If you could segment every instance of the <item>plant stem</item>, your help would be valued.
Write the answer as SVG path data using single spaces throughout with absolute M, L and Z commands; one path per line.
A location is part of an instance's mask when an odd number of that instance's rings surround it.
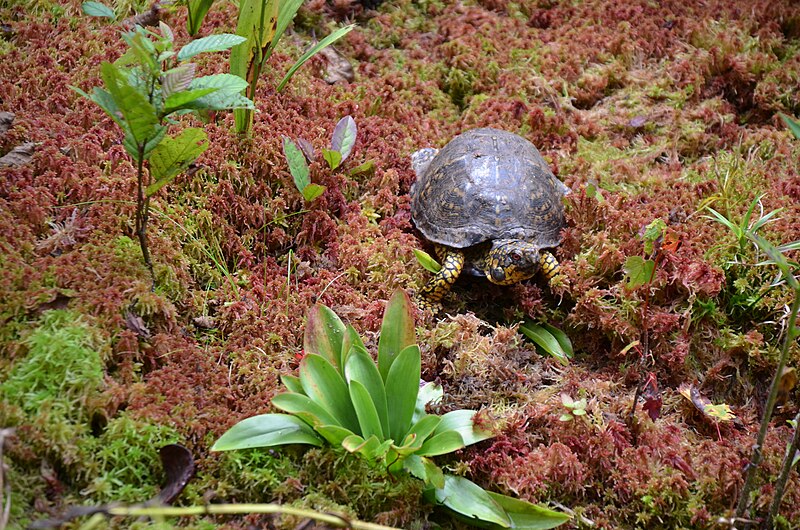
M 779 382 L 789 354 L 790 347 L 794 339 L 794 332 L 798 311 L 800 307 L 800 291 L 796 290 L 789 316 L 785 339 L 782 346 L 780 358 L 771 385 L 769 394 L 757 439 L 752 452 L 751 460 L 746 469 L 744 482 L 737 505 L 735 515 L 735 519 L 742 519 L 748 507 L 750 490 L 753 488 L 755 476 L 762 459 L 762 449 L 779 389 Z
M 787 449 L 780 474 L 775 484 L 775 491 L 765 523 L 765 528 L 771 528 L 772 522 L 778 514 L 785 488 L 795 455 L 800 445 L 800 412 L 794 417 L 795 426 L 792 440 Z
M 139 241 L 144 261 L 150 273 L 152 285 L 151 288 L 155 290 L 155 277 L 147 243 L 146 229 L 149 213 L 149 197 L 146 197 L 144 186 L 144 153 L 147 142 L 146 141 L 138 145 L 137 170 L 137 199 L 136 222 L 136 231 Z
M 399 530 L 395 528 L 372 523 L 348 519 L 344 517 L 331 514 L 322 513 L 310 510 L 294 508 L 275 504 L 222 504 L 216 505 L 212 504 L 202 506 L 172 507 L 120 506 L 109 507 L 106 511 L 109 515 L 118 516 L 181 516 L 235 514 L 250 514 L 254 513 L 267 514 L 281 513 L 321 521 L 333 527 L 346 528 L 361 530 Z

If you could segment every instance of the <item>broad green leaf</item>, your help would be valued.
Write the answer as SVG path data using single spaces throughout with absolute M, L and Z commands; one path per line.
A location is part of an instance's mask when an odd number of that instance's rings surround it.
M 426 415 L 418 420 L 411 428 L 407 434 L 415 434 L 416 438 L 414 446 L 421 447 L 424 442 L 437 428 L 441 422 L 442 417 L 435 415 Z
M 421 456 L 436 456 L 450 453 L 465 447 L 462 436 L 457 431 L 445 431 L 434 435 L 425 441 L 421 447 L 416 453 Z
M 569 358 L 571 354 L 563 349 L 556 337 L 549 331 L 540 324 L 528 320 L 521 324 L 519 330 L 530 339 L 547 354 L 557 359 L 561 364 L 566 365 L 569 363 Z
M 208 148 L 207 136 L 203 130 L 196 128 L 186 128 L 175 138 L 165 137 L 152 152 L 149 157 L 150 174 L 153 181 L 145 190 L 145 195 L 149 197 L 155 194 L 178 174 L 185 169 L 202 153 Z
M 217 88 L 201 88 L 203 89 L 185 90 L 174 93 L 168 96 L 164 104 L 164 115 L 168 115 L 185 107 L 189 104 L 202 97 L 212 93 L 218 90 Z
M 162 92 L 162 96 L 168 100 L 172 96 L 180 92 L 187 90 L 194 78 L 196 67 L 196 63 L 188 63 L 171 69 L 161 74 L 160 79 Z M 164 107 L 170 107 L 168 101 Z M 165 110 L 164 114 L 169 114 L 170 111 Z
M 463 516 L 472 523 L 476 523 L 480 521 L 495 524 L 503 528 L 511 528 L 511 521 L 503 508 L 482 488 L 476 484 L 464 478 L 445 474 L 444 481 L 444 487 L 435 489 L 433 495 L 435 502 L 444 506 Z
M 375 167 L 375 160 L 371 159 L 355 167 L 348 171 L 348 175 L 352 176 L 364 174 L 373 174 Z
M 419 386 L 421 369 L 420 351 L 418 345 L 411 345 L 404 349 L 397 356 L 387 375 L 385 384 L 389 425 L 389 437 L 395 440 L 402 440 L 410 427 L 411 421 L 414 413 Z
M 187 6 L 188 10 L 187 17 L 187 30 L 190 36 L 196 35 L 202 25 L 204 19 L 213 3 L 213 0 L 189 0 Z
M 412 418 L 412 423 L 418 422 L 422 417 L 426 415 L 426 406 L 431 403 L 437 403 L 443 396 L 443 390 L 441 385 L 431 382 L 427 382 L 420 387 L 417 396 L 414 415 Z
M 434 432 L 434 434 L 450 431 L 456 431 L 461 435 L 465 446 L 473 444 L 493 437 L 495 435 L 490 431 L 486 430 L 482 430 L 474 426 L 473 419 L 477 411 L 469 410 L 454 410 L 443 415 L 441 421 Z
M 333 170 L 337 169 L 341 163 L 342 159 L 342 154 L 337 151 L 325 149 L 323 149 L 322 152 L 324 160 L 328 163 L 330 169 Z
M 292 393 L 304 394 L 301 383 L 299 377 L 291 375 L 281 375 L 280 378 L 285 387 Z
M 331 146 L 331 150 L 340 153 L 341 158 L 340 162 L 346 160 L 351 153 L 356 141 L 357 135 L 357 127 L 354 119 L 350 116 L 346 116 L 337 123 L 332 135 Z
M 323 442 L 309 425 L 294 416 L 282 414 L 264 414 L 245 419 L 235 425 L 220 437 L 211 448 L 212 451 L 224 451 L 262 447 L 269 447 L 290 444 L 307 444 L 317 446 L 322 446 Z
M 303 0 L 283 0 L 279 3 L 276 29 L 269 47 L 270 50 L 274 49 L 280 39 L 295 16 L 303 2 Z
M 305 188 L 310 185 L 310 176 L 309 167 L 306 161 L 304 154 L 290 138 L 283 136 L 283 149 L 284 155 L 288 163 L 290 172 L 293 178 L 296 188 L 302 193 Z
M 357 435 L 351 435 L 344 439 L 341 444 L 348 452 L 359 454 L 369 460 L 375 460 L 385 454 L 389 446 L 388 444 L 379 440 L 379 438 L 373 435 L 365 439 Z
M 356 25 L 352 24 L 338 29 L 317 43 L 304 54 L 288 71 L 276 89 L 280 93 L 297 70 L 308 60 L 322 49 L 326 47 L 342 37 L 354 29 Z
M 795 138 L 800 139 L 800 123 L 786 115 L 782 114 L 780 116 L 789 128 L 792 133 L 795 137 Z
M 166 135 L 167 127 L 159 125 L 156 129 L 155 135 L 146 143 L 144 150 L 144 159 L 149 158 L 150 154 L 160 143 Z M 134 141 L 132 137 L 128 132 L 127 125 L 123 123 L 122 128 L 125 132 L 125 136 L 123 139 L 123 146 L 133 159 L 137 161 L 139 154 L 139 147 Z
M 225 74 L 215 74 L 212 75 L 195 78 L 190 85 L 190 89 L 211 88 L 217 88 L 215 92 L 202 97 L 187 105 L 186 108 L 196 109 L 217 110 L 221 110 L 235 108 L 253 108 L 253 102 L 239 93 L 247 86 L 246 81 L 237 75 Z
M 431 256 L 426 252 L 422 250 L 418 249 L 414 249 L 414 253 L 419 263 L 427 270 L 432 273 L 438 273 L 441 269 L 441 265 Z
M 177 59 L 180 61 L 185 61 L 201 53 L 222 51 L 227 50 L 236 45 L 244 42 L 248 39 L 239 35 L 231 34 L 217 34 L 193 40 L 178 51 Z
M 488 495 L 503 509 L 511 521 L 511 528 L 523 530 L 547 530 L 561 525 L 570 520 L 570 516 L 566 514 L 559 512 L 518 499 L 492 492 L 487 491 Z
M 353 432 L 357 432 L 359 425 L 356 413 L 351 402 L 348 388 L 342 376 L 326 358 L 309 352 L 300 363 L 300 380 L 305 394 L 332 414 L 339 424 Z
M 323 425 L 338 424 L 336 420 L 327 410 L 304 394 L 288 392 L 274 396 L 271 401 L 273 405 L 283 411 L 298 417 L 313 427 Z
M 662 219 L 658 218 L 651 222 L 646 228 L 643 237 L 645 254 L 653 254 L 655 241 L 662 237 L 667 225 Z
M 411 455 L 403 461 L 403 468 L 413 476 L 422 480 L 427 484 L 437 488 L 444 488 L 444 475 L 442 471 L 433 461 L 428 458 L 417 455 Z
M 639 256 L 629 256 L 626 260 L 623 269 L 626 273 L 627 281 L 626 285 L 628 289 L 634 289 L 649 284 L 653 277 L 655 268 L 655 262 L 651 260 L 646 260 Z
M 302 194 L 304 198 L 307 202 L 312 202 L 321 195 L 325 191 L 325 187 L 314 183 L 308 185 L 302 190 Z
M 385 438 L 377 409 L 366 387 L 357 380 L 351 380 L 349 383 L 350 398 L 356 413 L 362 436 L 366 437 L 375 436 L 381 439 Z
M 329 308 L 321 304 L 315 304 L 308 312 L 303 344 L 304 351 L 308 354 L 317 354 L 328 360 L 339 372 L 343 374 L 342 357 L 342 343 L 346 328 L 337 315 Z
M 393 362 L 401 350 L 415 343 L 416 339 L 411 302 L 404 290 L 398 288 L 389 301 L 384 313 L 378 347 L 378 365 L 381 375 L 385 381 Z
M 347 437 L 356 434 L 352 431 L 338 425 L 324 425 L 322 426 L 316 426 L 315 431 L 327 441 L 331 445 L 335 447 L 340 446 Z
M 353 326 L 348 324 L 346 327 L 342 343 L 341 350 L 344 354 L 348 354 L 354 346 L 366 353 L 366 348 L 362 340 Z M 344 359 L 345 366 L 347 363 L 347 359 Z
M 140 93 L 130 85 L 124 73 L 111 63 L 105 62 L 101 66 L 101 74 L 107 89 L 114 101 L 118 110 L 122 114 L 127 131 L 136 145 L 144 145 L 157 133 L 156 128 L 160 125 L 155 109 L 144 94 Z
M 87 1 L 81 5 L 83 13 L 89 16 L 108 18 L 113 20 L 117 17 L 113 9 L 99 2 L 93 1 Z
M 548 323 L 543 323 L 539 324 L 556 339 L 559 345 L 568 358 L 573 358 L 574 352 L 571 341 L 563 331 Z
M 370 397 L 380 420 L 382 436 L 387 438 L 390 431 L 386 392 L 384 386 L 383 380 L 374 362 L 364 348 L 355 344 L 350 350 L 345 363 L 345 377 L 349 384 L 357 382 L 364 386 Z

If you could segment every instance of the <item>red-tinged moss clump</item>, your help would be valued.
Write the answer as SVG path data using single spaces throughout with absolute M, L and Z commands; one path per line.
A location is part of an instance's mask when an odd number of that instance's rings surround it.
M 315 302 L 324 303 L 357 329 L 373 352 L 387 298 L 399 286 L 416 292 L 430 276 L 414 259 L 414 248 L 431 250 L 412 225 L 408 193 L 415 178 L 408 156 L 419 147 L 440 147 L 466 128 L 492 126 L 521 134 L 533 142 L 572 192 L 565 201 L 568 225 L 557 253 L 564 277 L 551 289 L 538 279 L 505 289 L 477 280 L 458 281 L 439 318 L 417 314 L 424 378 L 441 382 L 446 396 L 436 409 L 480 408 L 479 422 L 497 427 L 498 437 L 448 458 L 446 467 L 492 490 L 536 502 L 556 501 L 599 528 L 703 528 L 731 514 L 777 358 L 790 294 L 756 250 L 709 217 L 708 206 L 738 224 L 758 196 L 755 217 L 783 208 L 761 232 L 774 243 L 800 240 L 800 142 L 793 142 L 776 113 L 798 114 L 800 8 L 788 2 L 714 1 L 689 5 L 678 1 L 513 2 L 504 0 L 367 2 L 318 0 L 306 4 L 259 79 L 253 135 L 245 139 L 233 133 L 233 115 L 219 111 L 206 123 L 186 115 L 175 127 L 203 127 L 210 145 L 192 169 L 155 195 L 149 237 L 157 282 L 153 292 L 134 234 L 135 173 L 114 122 L 68 87 L 89 91 L 100 84 L 100 64 L 124 53 L 119 24 L 83 16 L 78 2 L 1 7 L 0 109 L 16 114 L 10 130 L 0 134 L 0 156 L 26 141 L 35 143 L 34 156 L 22 165 L 0 167 L 0 365 L 4 426 L 15 426 L 17 435 L 4 452 L 14 493 L 12 513 L 20 526 L 77 502 L 146 500 L 159 482 L 155 446 L 177 441 L 191 449 L 200 467 L 182 502 L 281 502 L 407 528 L 450 522 L 422 501 L 417 480 L 390 481 L 383 471 L 333 449 L 209 453 L 211 443 L 237 420 L 273 410 L 269 400 L 282 389 L 279 376 L 294 373 L 303 352 L 304 315 Z M 353 17 L 359 26 L 335 47 L 355 68 L 354 82 L 329 86 L 323 80 L 326 60 L 312 59 L 279 94 L 274 90 L 284 73 L 312 42 Z M 78 400 L 57 381 L 22 377 L 48 349 L 32 340 L 45 336 L 74 338 L 65 352 L 91 352 L 75 365 L 87 394 Z M 769 432 L 757 492 L 757 516 L 767 509 L 799 399 L 791 389 Z M 525 318 L 550 322 L 570 336 L 576 355 L 567 367 L 541 355 L 516 327 Z M 295 187 L 282 151 L 283 137 L 308 140 L 316 152 L 310 179 L 327 189 L 310 204 Z M 339 118 L 353 116 L 359 133 L 353 153 L 333 172 L 321 156 Z M 714 404 L 730 404 L 738 420 L 716 424 L 678 391 L 690 383 Z M 199 35 L 234 31 L 237 8 L 231 3 L 213 5 Z M 654 421 L 632 399 L 648 373 L 657 380 L 662 406 Z M 788 528 L 800 524 L 800 483 L 793 473 L 778 522 Z M 207 520 L 208 525 L 295 527 L 300 521 L 255 517 Z M 160 9 L 180 45 L 187 43 L 184 6 Z M 651 279 L 640 286 L 630 281 L 630 258 L 657 262 Z M 198 55 L 198 75 L 228 71 L 225 54 Z M 25 384 L 56 390 L 49 406 L 30 410 Z M 562 394 L 586 401 L 586 415 L 566 420 Z M 647 227 L 663 223 L 662 240 L 648 242 Z M 119 15 L 132 15 L 131 3 L 117 3 Z M 796 367 L 800 354 L 794 345 L 790 365 Z

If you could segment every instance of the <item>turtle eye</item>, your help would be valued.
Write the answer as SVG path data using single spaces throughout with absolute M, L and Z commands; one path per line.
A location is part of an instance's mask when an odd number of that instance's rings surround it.
M 522 256 L 520 252 L 516 251 L 512 251 L 510 255 L 512 261 L 516 263 L 517 262 L 519 262 L 522 258 Z

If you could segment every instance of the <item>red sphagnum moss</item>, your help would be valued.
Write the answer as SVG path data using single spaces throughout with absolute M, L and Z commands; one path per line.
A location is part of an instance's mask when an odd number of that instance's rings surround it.
M 397 287 L 417 291 L 429 277 L 414 258 L 414 248 L 428 248 L 410 220 L 408 192 L 415 178 L 408 157 L 418 147 L 440 147 L 463 129 L 490 126 L 517 132 L 534 142 L 572 192 L 566 199 L 568 225 L 557 253 L 566 281 L 552 291 L 535 281 L 506 289 L 467 280 L 456 285 L 439 320 L 417 313 L 424 378 L 441 382 L 446 396 L 439 409 L 482 408 L 480 422 L 497 425 L 499 436 L 446 460 L 484 488 L 536 502 L 555 501 L 579 514 L 571 527 L 622 528 L 706 528 L 732 513 L 772 372 L 789 290 L 768 287 L 775 271 L 751 266 L 762 258 L 705 215 L 708 204 L 737 222 L 755 197 L 763 193 L 763 211 L 785 209 L 763 233 L 779 243 L 800 239 L 800 143 L 792 140 L 775 113 L 800 114 L 800 5 L 766 0 L 526 2 L 500 0 L 367 2 L 314 0 L 303 7 L 293 34 L 283 39 L 260 80 L 252 138 L 236 137 L 231 114 L 218 112 L 207 125 L 191 117 L 180 123 L 204 128 L 210 143 L 193 173 L 180 176 L 155 197 L 149 238 L 158 285 L 153 293 L 133 232 L 135 170 L 122 147 L 120 130 L 96 106 L 69 89 L 99 86 L 99 65 L 124 53 L 119 24 L 82 16 L 78 0 L 1 6 L 0 110 L 16 114 L 12 128 L 0 137 L 0 155 L 25 142 L 36 143 L 30 163 L 0 169 L 0 373 L 7 374 L 27 353 L 26 340 L 45 310 L 65 307 L 87 319 L 107 340 L 106 388 L 91 398 L 93 418 L 79 436 L 98 436 L 119 415 L 172 429 L 202 465 L 185 501 L 275 501 L 349 513 L 385 524 L 422 529 L 430 513 L 413 485 L 382 485 L 380 472 L 342 480 L 353 460 L 315 448 L 316 469 L 297 451 L 220 456 L 207 451 L 213 441 L 238 420 L 271 410 L 270 399 L 281 390 L 279 376 L 296 370 L 306 312 L 316 301 L 328 305 L 375 347 L 385 302 Z M 40 417 L 27 417 L 5 402 L 0 426 L 16 425 L 18 439 L 4 453 L 11 470 L 12 516 L 22 525 L 77 501 L 85 487 L 97 488 L 96 461 L 76 462 L 67 442 L 48 449 Z M 283 74 L 316 35 L 326 34 L 336 21 L 355 17 L 359 26 L 336 47 L 356 68 L 355 82 L 330 86 L 322 80 L 320 59 L 301 69 L 282 93 L 274 91 Z M 798 399 L 795 391 L 777 415 L 767 439 L 755 508 L 759 515 L 767 510 Z M 527 316 L 565 329 L 577 352 L 569 367 L 541 357 L 515 326 Z M 627 287 L 623 266 L 630 256 L 645 257 L 643 229 L 658 218 L 679 247 L 663 251 L 649 284 Z M 294 185 L 282 152 L 282 137 L 307 139 L 319 154 L 311 166 L 311 180 L 328 188 L 320 198 L 307 204 Z M 320 156 L 337 121 L 349 113 L 359 126 L 355 151 L 332 173 Z M 714 403 L 728 403 L 740 419 L 716 428 L 677 391 L 682 383 L 694 384 Z M 639 406 L 631 418 L 635 389 L 648 370 L 656 374 L 664 402 L 655 422 Z M 237 10 L 229 3 L 213 6 L 200 35 L 234 30 Z M 800 526 L 800 479 L 794 473 L 781 510 L 783 528 Z M 184 6 L 161 10 L 180 44 L 187 43 Z M 586 415 L 564 422 L 561 394 L 587 399 Z M 225 55 L 198 56 L 198 73 L 227 72 Z M 263 516 L 225 521 L 241 529 Z M 289 528 L 297 521 L 272 521 Z

